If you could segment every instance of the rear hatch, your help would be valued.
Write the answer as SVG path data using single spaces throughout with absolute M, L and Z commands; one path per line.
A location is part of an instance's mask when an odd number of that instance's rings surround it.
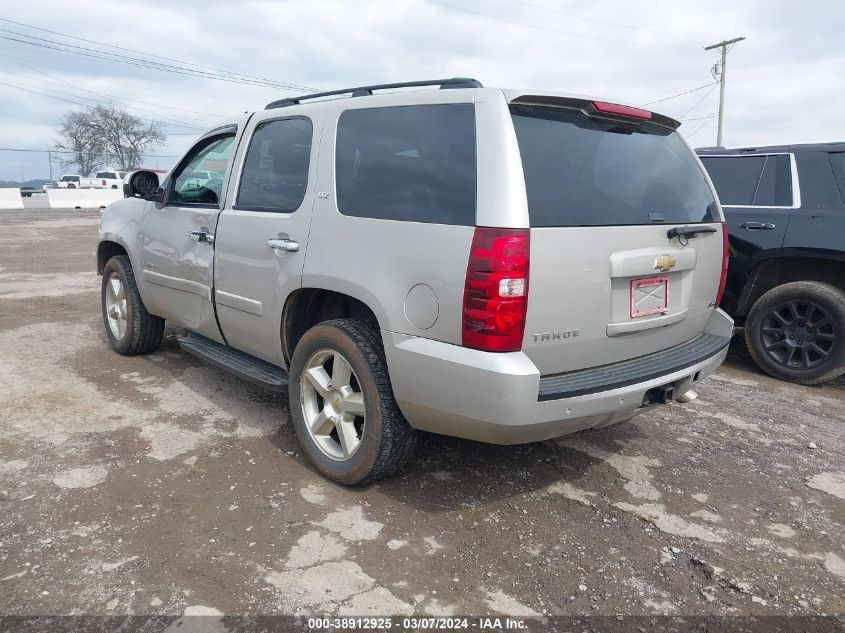
M 675 121 L 634 109 L 574 99 L 541 100 L 527 97 L 513 101 L 510 107 L 523 165 L 531 229 L 529 291 L 523 349 L 544 376 L 612 363 L 663 350 L 701 335 L 715 306 L 722 268 L 723 241 L 720 211 L 700 163 L 675 130 Z M 684 227 L 715 230 L 688 237 L 668 237 L 669 229 Z

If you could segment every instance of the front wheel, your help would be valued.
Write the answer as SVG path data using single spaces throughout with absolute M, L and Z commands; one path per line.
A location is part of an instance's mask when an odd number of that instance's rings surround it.
M 148 313 L 139 294 L 130 260 L 125 255 L 118 255 L 109 259 L 103 268 L 101 291 L 102 312 L 106 333 L 112 348 L 120 354 L 129 355 L 151 352 L 158 348 L 162 340 L 165 322 L 162 318 Z
M 416 441 L 416 433 L 403 416 L 394 398 L 388 375 L 384 351 L 378 330 L 363 321 L 355 319 L 338 319 L 321 323 L 307 331 L 298 343 L 291 360 L 289 391 L 294 428 L 305 453 L 312 465 L 327 478 L 345 485 L 362 485 L 388 476 L 399 470 L 409 459 Z
M 784 284 L 767 292 L 754 303 L 746 320 L 745 339 L 751 356 L 764 371 L 777 378 L 805 385 L 815 385 L 833 380 L 845 372 L 845 292 L 831 285 L 818 282 L 803 281 Z

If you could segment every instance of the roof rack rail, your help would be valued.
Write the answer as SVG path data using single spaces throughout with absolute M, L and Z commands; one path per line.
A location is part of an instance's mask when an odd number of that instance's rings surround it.
M 439 86 L 444 89 L 483 88 L 482 84 L 477 80 L 470 78 L 454 77 L 454 78 L 393 83 L 364 86 L 343 89 L 309 94 L 281 99 L 268 104 L 264 109 L 273 109 L 296 105 L 305 100 L 337 95 L 350 94 L 351 97 L 367 96 L 372 95 L 374 90 L 405 88 L 427 86 Z

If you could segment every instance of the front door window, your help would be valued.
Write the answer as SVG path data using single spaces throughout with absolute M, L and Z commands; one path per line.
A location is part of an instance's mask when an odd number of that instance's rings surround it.
M 234 146 L 235 134 L 224 134 L 203 139 L 192 151 L 184 162 L 179 166 L 174 174 L 174 181 L 168 195 L 167 204 L 179 206 L 192 205 L 203 205 L 218 206 L 222 198 L 223 186 L 227 168 Z

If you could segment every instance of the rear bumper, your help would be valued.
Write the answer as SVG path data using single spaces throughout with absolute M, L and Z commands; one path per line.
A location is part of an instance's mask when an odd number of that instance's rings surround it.
M 678 354 L 663 354 L 663 363 L 648 362 L 648 357 L 603 367 L 606 382 L 592 370 L 560 376 L 541 378 L 536 367 L 523 352 L 488 353 L 412 336 L 383 332 L 386 355 L 396 400 L 410 424 L 421 430 L 498 444 L 513 444 L 544 440 L 593 427 L 603 426 L 632 417 L 643 411 L 642 404 L 648 390 L 672 383 L 678 396 L 713 371 L 725 360 L 732 330 L 732 321 L 724 312 L 715 309 L 698 345 L 678 346 Z M 562 384 L 569 387 L 577 383 L 580 390 L 566 389 L 556 392 L 548 386 Z

